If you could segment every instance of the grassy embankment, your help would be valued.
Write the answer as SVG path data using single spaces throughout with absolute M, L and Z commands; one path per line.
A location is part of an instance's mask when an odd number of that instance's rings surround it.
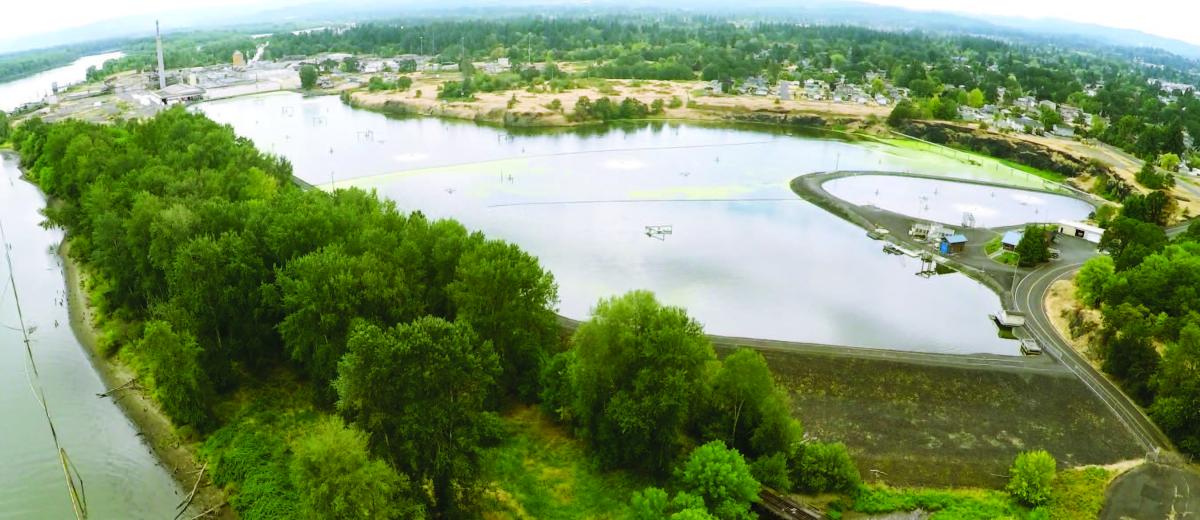
M 1000 159 L 976 152 L 907 138 L 888 137 L 879 139 L 888 144 L 899 147 L 945 155 L 985 168 L 991 167 L 994 171 L 1003 172 L 1013 170 L 1035 176 L 1054 183 L 1062 183 L 1066 181 L 1067 177 L 1059 173 L 1041 169 L 1004 159 Z M 1050 188 L 1050 186 L 1043 183 L 1043 188 Z
M 619 519 L 623 517 L 632 492 L 654 483 L 621 471 L 600 471 L 590 460 L 580 442 L 551 421 L 536 407 L 516 407 L 504 415 L 506 437 L 501 445 L 488 451 L 484 460 L 484 474 L 491 487 L 485 502 L 485 517 L 490 519 L 525 518 L 554 519 Z
M 931 513 L 929 520 L 1018 518 L 1068 520 L 1089 520 L 1097 518 L 1104 502 L 1104 490 L 1117 473 L 1100 467 L 1087 467 L 1060 471 L 1053 483 L 1049 502 L 1033 511 L 1015 503 L 1007 494 L 999 491 L 974 489 L 895 489 L 882 486 L 872 486 L 855 498 L 847 511 L 876 514 L 920 509 Z

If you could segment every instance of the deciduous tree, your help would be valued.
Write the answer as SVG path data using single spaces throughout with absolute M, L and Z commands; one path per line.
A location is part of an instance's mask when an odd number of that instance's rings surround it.
M 590 444 L 602 462 L 609 466 L 625 466 L 652 473 L 663 473 L 670 467 L 681 447 L 682 430 L 690 416 L 694 402 L 704 388 L 706 367 L 715 357 L 711 346 L 698 323 L 688 317 L 683 309 L 663 306 L 648 291 L 635 291 L 620 297 L 601 301 L 596 307 L 590 320 L 579 327 L 572 340 L 577 358 L 573 373 L 577 395 L 574 401 L 574 416 L 582 435 Z

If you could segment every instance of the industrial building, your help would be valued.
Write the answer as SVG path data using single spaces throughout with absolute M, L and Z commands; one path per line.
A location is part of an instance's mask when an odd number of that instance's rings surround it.
M 1067 236 L 1071 236 L 1083 239 L 1093 243 L 1099 243 L 1105 229 L 1099 227 L 1080 222 L 1072 221 L 1060 221 L 1058 224 L 1058 233 Z

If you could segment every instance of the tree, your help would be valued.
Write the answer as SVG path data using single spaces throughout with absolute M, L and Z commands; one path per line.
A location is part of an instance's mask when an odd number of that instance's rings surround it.
M 1120 216 L 1112 221 L 1102 236 L 1098 246 L 1100 250 L 1108 253 L 1113 257 L 1115 270 L 1119 272 L 1138 264 L 1147 256 L 1161 250 L 1167 244 L 1167 239 L 1163 229 L 1154 224 L 1125 216 Z
M 1175 172 L 1178 168 L 1181 162 L 1180 157 L 1174 153 L 1166 153 L 1159 156 L 1158 161 L 1158 166 L 1167 172 Z
M 792 490 L 792 484 L 788 466 L 789 461 L 786 453 L 779 452 L 766 456 L 760 457 L 751 463 L 751 474 L 763 485 L 777 490 L 788 491 Z
M 1174 177 L 1169 172 L 1158 172 L 1153 161 L 1145 161 L 1142 167 L 1135 176 L 1135 180 L 1144 186 L 1155 190 L 1167 188 L 1174 185 Z M 1175 157 L 1175 168 L 1178 164 L 1178 157 L 1171 154 L 1167 154 Z M 1159 160 L 1166 159 L 1165 155 Z
M 705 438 L 724 440 L 729 445 L 753 458 L 780 453 L 790 458 L 801 440 L 803 432 L 799 422 L 791 418 L 788 395 L 776 386 L 765 360 L 759 352 L 743 348 L 726 357 L 712 378 L 708 410 L 699 420 L 704 424 Z
M 1200 325 L 1194 322 L 1182 327 L 1178 340 L 1167 344 L 1160 368 L 1153 381 L 1157 394 L 1149 414 L 1176 443 L 1183 451 L 1193 454 L 1200 453 Z
M 985 97 L 983 92 L 977 87 L 967 93 L 967 103 L 970 107 L 979 108 L 985 104 Z
M 1124 198 L 1121 215 L 1162 226 L 1166 225 L 1175 206 L 1174 200 L 1164 192 L 1160 190 L 1155 190 L 1146 195 L 1132 194 Z
M 0 143 L 7 142 L 11 134 L 11 123 L 8 114 L 2 110 L 0 110 Z
M 380 460 L 371 460 L 368 452 L 366 436 L 360 431 L 345 426 L 338 417 L 321 420 L 313 430 L 292 445 L 293 455 L 290 465 L 291 480 L 312 519 L 385 519 L 418 518 L 422 516 L 422 508 L 410 499 L 410 484 L 406 476 L 400 474 Z
M 716 357 L 699 324 L 688 317 L 683 309 L 663 306 L 648 291 L 633 291 L 621 297 L 603 300 L 597 305 L 590 320 L 579 327 L 572 339 L 577 358 L 572 371 L 576 391 L 573 412 L 582 436 L 591 444 L 601 462 L 609 466 L 624 466 L 651 473 L 665 473 L 681 448 L 682 430 L 689 418 L 695 401 L 703 392 L 706 366 Z
M 134 349 L 140 353 L 153 382 L 153 396 L 175 423 L 190 425 L 201 431 L 207 430 L 212 424 L 210 407 L 213 397 L 213 389 L 200 362 L 201 350 L 192 336 L 176 332 L 169 323 L 162 321 L 149 321 L 144 327 L 142 337 Z
M 920 108 L 907 99 L 898 101 L 889 116 L 887 121 L 890 126 L 897 127 L 909 120 L 922 118 L 922 114 Z
M 950 99 L 945 99 L 936 104 L 933 109 L 933 117 L 943 120 L 956 120 L 959 118 L 958 105 L 957 101 Z
M 1060 114 L 1056 111 L 1045 106 L 1039 107 L 1039 115 L 1038 120 L 1042 123 L 1043 127 L 1046 131 L 1052 131 L 1055 125 L 1062 124 L 1063 120 Z
M 1075 277 L 1076 296 L 1081 302 L 1090 307 L 1096 307 L 1100 303 L 1105 288 L 1113 278 L 1115 271 L 1115 265 L 1113 259 L 1109 256 L 1096 256 L 1085 262 Z
M 1047 502 L 1050 498 L 1051 486 L 1056 475 L 1056 461 L 1049 453 L 1043 450 L 1021 452 L 1016 458 L 1010 470 L 1010 480 L 1006 488 L 1015 499 L 1028 506 L 1038 506 Z
M 311 89 L 315 87 L 318 74 L 316 67 L 307 64 L 300 67 L 299 74 L 301 81 L 301 87 L 306 90 Z
M 1151 403 L 1153 394 L 1150 383 L 1160 364 L 1159 356 L 1152 341 L 1159 331 L 1159 323 L 1156 316 L 1148 315 L 1148 310 L 1144 307 L 1125 302 L 1118 305 L 1110 304 L 1103 308 L 1103 321 L 1105 325 L 1100 334 L 1100 345 L 1101 368 L 1115 378 L 1130 397 L 1144 405 Z
M 728 448 L 722 441 L 712 441 L 694 449 L 677 473 L 677 477 L 683 490 L 701 497 L 710 513 L 723 520 L 753 518 L 749 510 L 750 504 L 757 501 L 760 485 L 751 474 L 750 469 L 743 457 L 738 451 Z
M 1049 246 L 1046 237 L 1047 232 L 1044 227 L 1036 225 L 1027 225 L 1020 240 L 1015 248 L 1015 252 L 1019 255 L 1019 261 L 1020 265 L 1025 267 L 1034 266 L 1049 260 Z
M 373 448 L 386 455 L 395 467 L 421 481 L 429 481 L 434 489 L 430 510 L 445 517 L 459 516 L 470 510 L 479 476 L 481 449 L 491 438 L 496 418 L 484 406 L 494 388 L 500 365 L 490 343 L 480 340 L 468 324 L 427 316 L 387 330 L 361 321 L 354 326 L 348 340 L 348 351 L 338 366 L 338 378 L 334 384 L 339 397 L 337 407 L 344 417 L 367 432 Z
M 641 491 L 635 491 L 631 497 L 629 512 L 629 520 L 660 520 L 668 515 L 668 510 L 670 503 L 668 493 L 663 489 L 656 487 L 648 487 Z
M 861 476 L 843 443 L 814 443 L 805 444 L 799 462 L 793 470 L 792 480 L 799 488 L 808 492 L 817 493 L 833 491 L 845 493 L 851 493 L 861 485 Z
M 551 274 L 540 266 L 537 259 L 512 244 L 492 239 L 468 250 L 459 260 L 454 282 L 446 288 L 457 309 L 458 318 L 466 320 L 483 339 L 490 340 L 499 355 L 502 371 L 501 380 L 506 390 L 530 401 L 537 396 L 538 380 L 547 349 L 558 340 L 558 321 L 553 309 L 557 302 L 557 287 Z

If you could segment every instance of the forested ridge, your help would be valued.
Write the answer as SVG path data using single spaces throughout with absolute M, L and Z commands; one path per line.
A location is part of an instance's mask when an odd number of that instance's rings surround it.
M 112 50 L 121 46 L 125 42 L 110 40 L 24 51 L 0 55 L 0 83 L 11 81 L 68 64 L 86 55 L 107 50 Z
M 412 53 L 434 55 L 436 60 L 450 63 L 506 57 L 518 70 L 528 62 L 570 61 L 583 65 L 581 75 L 611 78 L 741 81 L 758 74 L 768 81 L 818 79 L 833 84 L 841 80 L 871 87 L 876 72 L 896 86 L 907 88 L 929 118 L 958 119 L 957 107 L 1000 102 L 1001 91 L 1008 102 L 1025 95 L 1076 107 L 1101 116 L 1090 127 L 1079 126 L 1076 133 L 1100 139 L 1149 160 L 1168 153 L 1181 157 L 1191 152 L 1183 133 L 1200 137 L 1200 102 L 1193 93 L 1160 89 L 1148 81 L 1192 82 L 1197 62 L 1157 50 L 1109 47 L 1079 42 L 1071 44 L 909 31 L 883 31 L 857 27 L 795 23 L 785 10 L 773 17 L 729 17 L 718 15 L 664 13 L 620 16 L 608 15 L 517 16 L 505 18 L 422 18 L 364 23 L 346 30 L 277 35 L 272 38 L 268 56 L 305 55 L 334 51 L 387 56 Z
M 90 295 L 101 316 L 102 350 L 130 364 L 185 438 L 198 440 L 200 454 L 213 466 L 213 481 L 231 492 L 231 503 L 245 518 L 459 518 L 476 516 L 482 506 L 481 457 L 505 435 L 498 413 L 513 403 L 536 403 L 582 439 L 600 467 L 634 472 L 674 490 L 677 498 L 662 503 L 657 514 L 713 515 L 720 518 L 745 518 L 761 482 L 783 489 L 855 491 L 859 476 L 842 444 L 801 443 L 801 426 L 790 414 L 789 398 L 775 383 L 761 355 L 746 349 L 719 361 L 701 327 L 681 309 L 660 305 L 650 293 L 638 292 L 600 302 L 593 317 L 564 344 L 554 311 L 557 289 L 552 276 L 519 247 L 470 232 L 453 220 L 431 221 L 360 190 L 304 191 L 291 182 L 291 166 L 204 117 L 176 107 L 152 119 L 105 126 L 73 121 L 46 124 L 35 118 L 16 129 L 13 138 L 27 176 L 55 200 L 46 211 L 47 223 L 67 229 L 73 257 L 88 269 Z M 711 494 L 724 478 L 739 483 L 736 495 Z M 735 461 L 733 473 L 712 472 L 708 460 Z

